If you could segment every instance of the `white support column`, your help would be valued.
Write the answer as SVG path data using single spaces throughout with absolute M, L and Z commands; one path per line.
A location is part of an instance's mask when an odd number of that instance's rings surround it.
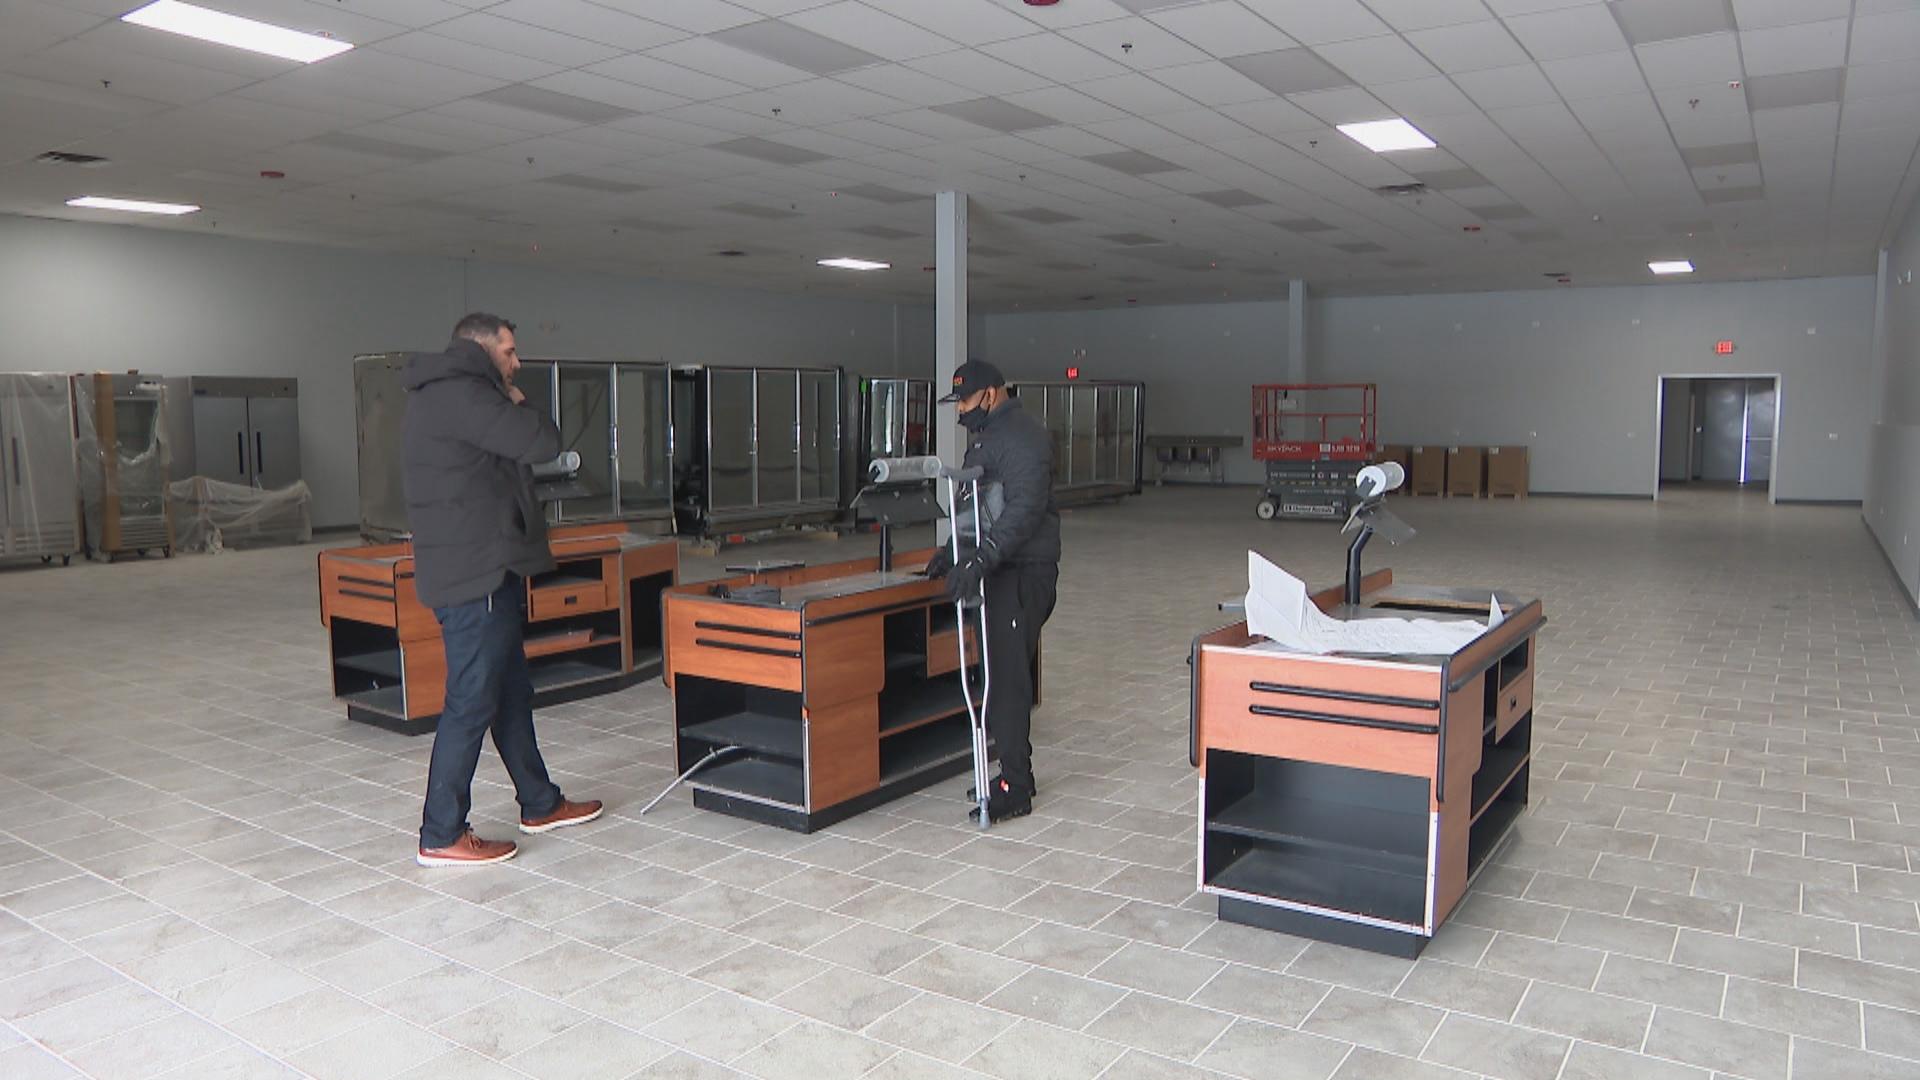
M 1306 281 L 1295 278 L 1289 282 L 1287 377 L 1289 383 L 1305 383 L 1310 381 L 1307 360 L 1307 326 Z
M 968 198 L 963 192 L 943 191 L 936 196 L 936 363 L 934 389 L 936 399 L 950 391 L 955 369 L 968 359 Z M 951 465 L 960 465 L 964 452 L 951 406 L 936 406 L 934 421 L 934 452 Z

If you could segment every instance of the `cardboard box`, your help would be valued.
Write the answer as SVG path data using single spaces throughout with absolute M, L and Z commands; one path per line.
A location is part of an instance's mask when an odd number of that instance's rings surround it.
M 1488 447 L 1485 460 L 1486 493 L 1491 496 L 1527 497 L 1530 485 L 1529 447 L 1524 446 Z
M 1408 483 L 1405 489 L 1414 495 L 1439 496 L 1445 494 L 1446 456 L 1444 448 L 1436 446 L 1411 446 L 1409 450 Z
M 1480 447 L 1458 446 L 1448 448 L 1446 456 L 1446 494 L 1453 496 L 1480 497 L 1484 492 L 1483 472 L 1485 457 L 1484 449 Z
M 1410 475 L 1411 471 L 1411 446 L 1396 444 L 1388 444 L 1380 447 L 1374 456 L 1374 463 L 1396 462 Z

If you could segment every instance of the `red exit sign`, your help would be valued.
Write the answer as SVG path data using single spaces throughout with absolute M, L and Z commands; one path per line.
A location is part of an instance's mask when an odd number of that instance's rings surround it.
M 1715 355 L 1732 355 L 1735 351 L 1735 343 L 1731 340 L 1720 340 L 1715 343 L 1714 349 Z
M 1070 366 L 1065 369 L 1065 377 L 1069 380 L 1076 380 L 1080 374 L 1080 369 L 1076 366 Z

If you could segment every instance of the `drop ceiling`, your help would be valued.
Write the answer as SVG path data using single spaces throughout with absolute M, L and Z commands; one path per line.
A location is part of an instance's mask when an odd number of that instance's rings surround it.
M 203 212 L 139 227 L 540 264 L 887 300 L 930 299 L 934 192 L 954 188 L 972 196 L 973 299 L 987 310 L 1283 296 L 1290 276 L 1332 293 L 1536 287 L 1646 282 L 1649 259 L 1691 258 L 1701 281 L 1864 273 L 1915 189 L 1920 125 L 1920 0 L 1063 0 L 1050 7 L 980 0 L 200 0 L 221 10 L 353 42 L 356 49 L 306 67 L 120 23 L 130 0 L 0 0 L 0 212 L 124 223 L 124 216 L 65 207 L 82 193 L 199 203 Z M 1435 150 L 1372 154 L 1333 126 L 1403 115 L 1438 143 Z M 891 260 L 891 272 L 851 275 L 813 265 L 829 255 Z M 34 162 L 53 149 L 108 158 L 95 168 Z M 1417 195 L 1378 194 L 1393 185 L 1425 185 Z

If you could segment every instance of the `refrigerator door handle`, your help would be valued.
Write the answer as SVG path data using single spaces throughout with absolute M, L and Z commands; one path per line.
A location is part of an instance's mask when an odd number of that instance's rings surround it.
M 263 439 L 262 433 L 255 430 L 255 449 L 254 472 L 251 479 L 256 488 L 263 486 L 264 464 Z
M 10 437 L 11 452 L 11 460 L 13 471 L 14 487 L 23 487 L 20 459 L 20 441 L 18 436 Z
M 245 444 L 244 431 L 236 431 L 236 474 L 242 477 L 246 476 Z

